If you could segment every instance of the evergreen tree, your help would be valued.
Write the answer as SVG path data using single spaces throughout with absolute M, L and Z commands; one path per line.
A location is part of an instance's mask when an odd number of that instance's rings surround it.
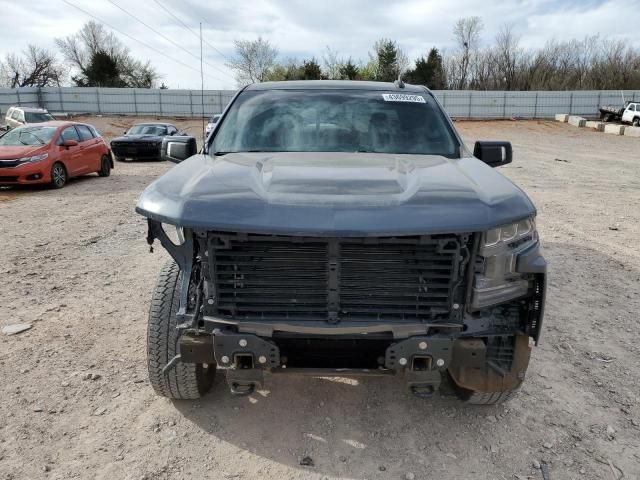
M 375 50 L 377 58 L 377 65 L 376 80 L 386 82 L 392 82 L 397 79 L 399 70 L 398 65 L 398 48 L 395 42 L 387 39 L 383 39 L 376 43 Z
M 359 75 L 359 69 L 352 61 L 350 57 L 346 64 L 340 65 L 339 70 L 340 78 L 342 79 L 355 80 Z
M 446 79 L 442 57 L 435 47 L 430 50 L 428 57 L 427 63 L 432 73 L 431 81 L 427 84 L 428 88 L 436 90 L 446 89 Z
M 428 88 L 437 90 L 445 88 L 445 79 L 442 58 L 436 48 L 432 48 L 429 53 L 427 58 L 421 57 L 416 60 L 415 64 L 415 68 L 407 72 L 405 76 L 406 81 L 410 83 L 427 86 Z
M 120 71 L 116 59 L 103 50 L 99 50 L 92 54 L 89 63 L 84 71 L 82 76 L 71 77 L 78 86 L 87 87 L 123 87 L 127 84 L 122 80 Z
M 303 62 L 302 68 L 303 80 L 318 80 L 322 79 L 321 67 L 315 59 L 316 58 L 312 58 L 311 60 Z

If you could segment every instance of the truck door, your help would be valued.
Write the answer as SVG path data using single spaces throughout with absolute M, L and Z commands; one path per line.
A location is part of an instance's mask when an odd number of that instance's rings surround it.
M 630 104 L 625 110 L 623 113 L 622 118 L 622 122 L 629 123 L 631 123 L 636 112 L 636 105 L 634 104 Z

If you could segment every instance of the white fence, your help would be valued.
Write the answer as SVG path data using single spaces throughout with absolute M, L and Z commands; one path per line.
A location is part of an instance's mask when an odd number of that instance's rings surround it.
M 190 90 L 115 88 L 47 87 L 43 88 L 31 87 L 16 89 L 0 89 L 0 113 L 3 117 L 8 108 L 15 105 L 43 107 L 54 113 L 73 113 L 200 117 L 220 113 L 236 93 L 230 90 Z M 589 117 L 596 116 L 598 106 L 603 104 L 622 105 L 624 100 L 640 100 L 640 90 L 629 91 L 463 91 L 441 90 L 434 93 L 452 117 L 461 119 L 544 118 L 552 118 L 557 112 Z

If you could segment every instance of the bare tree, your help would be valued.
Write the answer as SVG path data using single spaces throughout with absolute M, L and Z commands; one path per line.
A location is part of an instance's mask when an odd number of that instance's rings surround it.
M 467 85 L 472 57 L 476 52 L 479 46 L 480 36 L 484 27 L 481 18 L 476 16 L 459 19 L 456 23 L 453 31 L 455 40 L 459 50 L 459 64 L 456 72 L 457 84 L 456 88 L 460 89 L 464 89 Z
M 8 54 L 3 62 L 0 59 L 0 85 L 12 88 L 23 87 L 33 87 L 58 86 L 63 82 L 66 75 L 65 69 L 53 53 L 43 48 L 32 45 L 28 45 L 27 49 L 21 55 L 15 54 Z
M 521 51 L 519 47 L 519 38 L 514 34 L 512 25 L 504 25 L 499 31 L 496 37 L 496 43 L 493 58 L 496 68 L 496 87 L 506 90 L 513 90 L 516 86 L 516 78 L 519 72 L 521 58 Z
M 93 86 L 94 81 L 88 81 L 88 75 L 92 62 L 98 54 L 105 54 L 115 63 L 119 78 L 119 83 L 123 86 L 145 88 L 152 88 L 155 84 L 159 77 L 158 73 L 151 65 L 149 61 L 143 62 L 133 58 L 128 47 L 117 38 L 114 33 L 108 30 L 100 23 L 91 21 L 84 24 L 80 31 L 64 38 L 56 38 L 55 41 L 67 63 L 79 73 L 71 78 L 76 84 L 81 85 Z
M 345 63 L 344 59 L 339 59 L 337 52 L 333 50 L 328 46 L 326 46 L 326 50 L 323 56 L 323 60 L 324 74 L 328 79 L 342 79 L 341 72 Z
M 259 37 L 258 39 L 253 41 L 243 40 L 234 40 L 236 57 L 226 65 L 236 71 L 236 78 L 238 85 L 243 86 L 248 84 L 262 82 L 266 80 L 270 70 L 274 67 L 278 53 L 277 49 L 271 46 L 270 42 Z

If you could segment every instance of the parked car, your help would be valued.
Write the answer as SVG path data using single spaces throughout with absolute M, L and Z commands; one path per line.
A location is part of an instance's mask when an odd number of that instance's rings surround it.
M 141 123 L 133 126 L 120 137 L 114 138 L 111 142 L 111 148 L 117 161 L 122 161 L 126 158 L 130 158 L 140 160 L 161 160 L 161 156 L 160 152 L 163 138 L 178 134 L 178 130 L 174 125 L 167 123 Z
M 217 114 L 210 117 L 209 118 L 206 127 L 206 135 L 208 136 L 210 132 L 211 132 L 221 116 L 220 114 Z
M 62 121 L 52 121 L 44 123 L 28 125 L 15 128 L 0 137 L 0 185 L 33 184 L 49 184 L 54 188 L 63 188 L 69 178 L 94 172 L 103 177 L 109 176 L 114 164 L 107 143 L 97 132 L 93 126 L 81 123 Z
M 632 124 L 634 126 L 640 126 L 640 102 L 626 101 L 624 107 L 606 106 L 599 107 L 600 118 L 606 122 L 618 120 L 624 123 Z
M 509 142 L 478 141 L 470 152 L 442 107 L 427 88 L 399 83 L 297 81 L 254 84 L 243 89 L 235 97 L 200 154 L 195 154 L 195 137 L 165 138 L 163 148 L 166 159 L 181 163 L 144 189 L 136 210 L 148 219 L 148 243 L 157 239 L 173 258 L 162 270 L 152 299 L 148 327 L 148 367 L 151 384 L 157 393 L 173 398 L 195 399 L 209 390 L 216 370 L 224 371 L 232 394 L 249 394 L 262 384 L 264 372 L 320 375 L 401 374 L 409 391 L 424 398 L 439 388 L 442 374 L 450 377 L 461 398 L 471 403 L 490 404 L 506 401 L 523 383 L 533 344 L 540 338 L 545 294 L 546 266 L 535 225 L 536 209 L 524 192 L 493 168 L 512 162 L 512 148 Z
M 10 107 L 7 111 L 5 117 L 5 126 L 7 130 L 24 125 L 36 123 L 40 123 L 55 120 L 53 116 L 45 109 L 26 107 L 19 107 Z

